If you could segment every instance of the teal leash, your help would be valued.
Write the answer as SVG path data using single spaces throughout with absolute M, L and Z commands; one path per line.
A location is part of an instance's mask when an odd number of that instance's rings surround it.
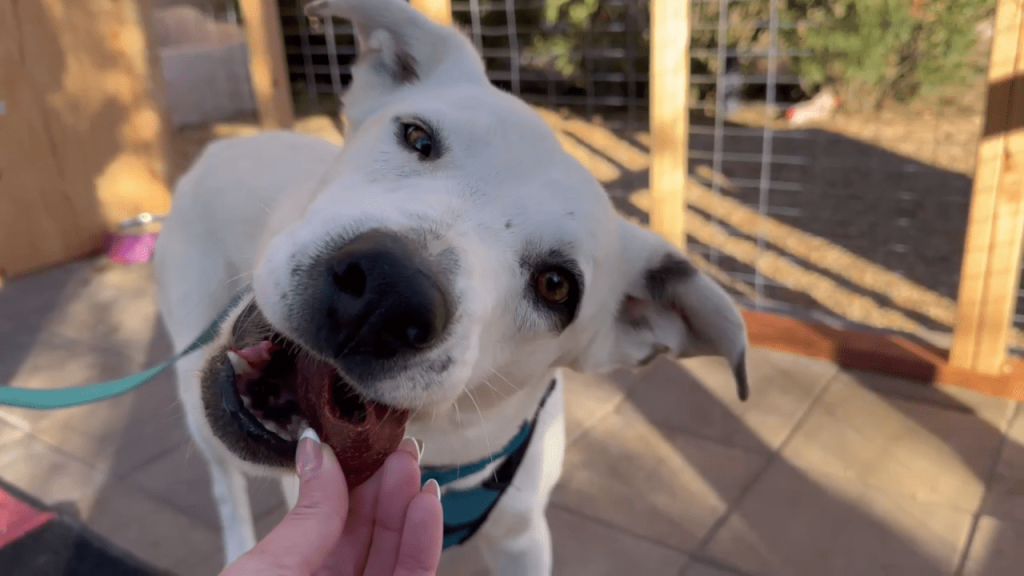
M 135 374 L 117 379 L 93 384 L 66 388 L 46 389 L 29 389 L 6 386 L 0 387 L 0 405 L 41 410 L 66 408 L 84 405 L 110 399 L 128 392 L 146 383 L 184 357 L 198 350 L 211 342 L 232 309 L 249 293 L 249 289 L 244 289 L 235 295 L 228 306 L 220 313 L 206 330 L 201 334 L 184 350 L 176 354 L 161 364 Z

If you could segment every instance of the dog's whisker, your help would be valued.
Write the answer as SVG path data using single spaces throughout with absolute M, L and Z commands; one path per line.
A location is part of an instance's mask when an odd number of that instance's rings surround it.
M 494 454 L 490 444 L 487 428 L 484 424 L 484 418 L 481 410 L 470 389 L 466 389 L 466 393 L 475 406 L 478 413 L 484 434 L 485 444 L 488 454 Z M 496 477 L 497 468 L 493 472 L 495 481 L 497 481 L 497 475 Z
M 490 388 L 494 392 L 500 395 L 503 398 L 507 400 L 508 396 L 502 392 L 496 387 L 492 384 L 486 379 L 483 379 L 482 382 Z
M 226 284 L 230 284 L 246 276 L 252 275 L 251 274 L 251 272 L 244 272 L 240 274 L 231 278 L 226 281 Z
M 496 370 L 492 368 L 491 370 L 494 374 L 500 378 L 515 390 L 519 392 L 519 388 L 510 381 Z

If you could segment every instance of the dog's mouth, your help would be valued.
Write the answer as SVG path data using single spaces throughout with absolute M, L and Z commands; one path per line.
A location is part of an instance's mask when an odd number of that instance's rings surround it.
M 358 392 L 333 365 L 318 358 L 299 345 L 272 329 L 253 302 L 235 320 L 230 345 L 212 361 L 220 366 L 216 384 L 220 397 L 215 410 L 226 412 L 250 445 L 256 444 L 262 452 L 270 452 L 278 463 L 292 462 L 300 435 L 310 426 L 333 449 L 341 462 L 350 488 L 359 485 L 381 466 L 387 455 L 394 451 L 403 437 L 410 411 L 390 407 L 367 398 Z

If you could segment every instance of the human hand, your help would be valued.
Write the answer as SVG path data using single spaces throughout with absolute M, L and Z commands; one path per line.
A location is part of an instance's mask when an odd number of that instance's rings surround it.
M 411 438 L 406 438 L 372 478 L 349 494 L 344 476 L 334 453 L 310 428 L 300 438 L 296 461 L 300 483 L 299 496 L 296 505 L 270 533 L 251 550 L 227 566 L 219 576 L 432 576 L 436 574 L 442 548 L 443 526 L 438 484 L 431 479 L 420 490 L 419 448 Z

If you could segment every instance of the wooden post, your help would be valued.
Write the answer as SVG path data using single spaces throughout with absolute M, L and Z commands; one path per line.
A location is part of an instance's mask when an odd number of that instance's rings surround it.
M 1000 0 L 997 7 L 988 80 L 989 84 L 985 128 L 979 147 L 961 275 L 956 323 L 950 357 L 952 366 L 970 369 L 981 374 L 997 374 L 1007 370 L 1007 342 L 1017 294 L 1024 237 L 1024 12 L 1021 0 Z
M 453 23 L 452 17 L 451 4 L 451 0 L 410 0 L 410 4 L 415 8 L 423 13 L 432 20 L 441 24 L 450 25 Z
M 286 129 L 291 127 L 294 121 L 294 112 L 285 58 L 285 51 L 278 7 L 274 0 L 240 0 L 240 4 L 248 45 L 250 75 L 254 94 L 257 103 L 261 126 L 270 129 Z
M 649 175 L 651 196 L 650 227 L 680 249 L 685 246 L 684 214 L 688 159 L 688 121 L 690 17 L 690 0 L 651 0 L 650 77 L 650 100 L 651 160 Z

